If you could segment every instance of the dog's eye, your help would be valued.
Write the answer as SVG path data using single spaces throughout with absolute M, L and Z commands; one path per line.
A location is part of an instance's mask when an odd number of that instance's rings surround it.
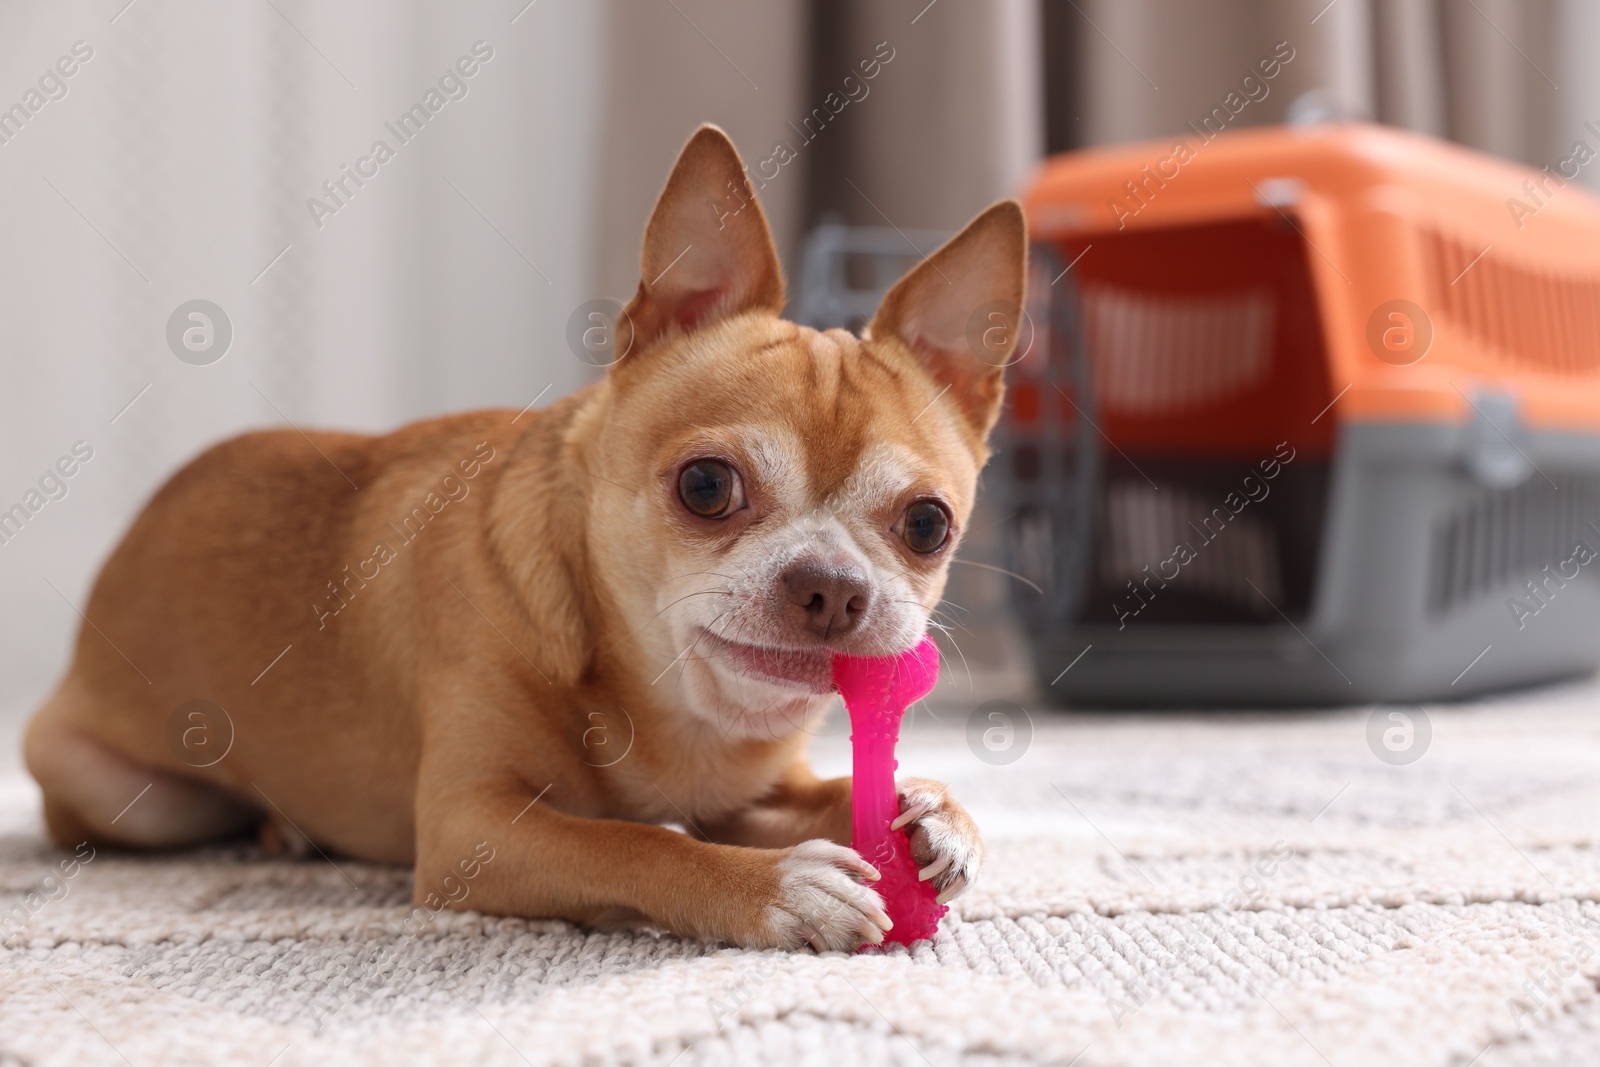
M 916 501 L 908 507 L 904 516 L 902 536 L 908 547 L 919 553 L 930 553 L 941 547 L 948 538 L 950 527 L 949 516 L 943 507 L 932 501 Z
M 739 505 L 739 486 L 737 476 L 727 464 L 715 459 L 701 459 L 684 468 L 679 479 L 679 495 L 685 506 L 694 514 L 708 518 L 720 518 L 732 513 Z

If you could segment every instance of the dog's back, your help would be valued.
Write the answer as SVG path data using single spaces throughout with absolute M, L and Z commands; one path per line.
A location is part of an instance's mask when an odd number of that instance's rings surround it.
M 125 843 L 179 845 L 278 814 L 314 837 L 355 854 L 406 861 L 412 852 L 412 797 L 419 739 L 409 686 L 429 627 L 418 623 L 417 583 L 401 577 L 441 556 L 477 552 L 492 490 L 520 433 L 549 413 L 483 411 L 417 423 L 382 437 L 287 430 L 245 434 L 212 447 L 178 472 L 156 493 L 107 562 L 92 590 L 68 675 L 30 727 L 25 747 L 29 767 L 44 787 L 49 828 L 60 843 L 112 838 Z M 266 755 L 299 752 L 293 763 Z

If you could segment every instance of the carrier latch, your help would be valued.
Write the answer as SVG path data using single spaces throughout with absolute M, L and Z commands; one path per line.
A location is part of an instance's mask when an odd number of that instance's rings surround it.
M 1528 480 L 1535 467 L 1526 453 L 1527 435 L 1518 415 L 1516 396 L 1508 392 L 1484 391 L 1469 400 L 1475 412 L 1466 429 L 1465 464 L 1470 475 L 1483 486 L 1493 489 L 1512 488 Z

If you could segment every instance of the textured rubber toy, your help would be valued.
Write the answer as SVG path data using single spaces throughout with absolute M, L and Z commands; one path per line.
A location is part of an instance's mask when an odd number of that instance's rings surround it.
M 932 937 L 947 907 L 936 902 L 937 892 L 931 882 L 920 881 L 905 829 L 890 830 L 890 824 L 900 815 L 895 778 L 897 763 L 894 752 L 905 707 L 926 695 L 938 680 L 939 654 L 933 642 L 926 637 L 916 648 L 894 657 L 854 657 L 835 654 L 832 665 L 833 683 L 843 697 L 850 718 L 854 776 L 852 790 L 853 848 L 879 871 L 882 879 L 874 885 L 894 926 L 885 936 L 886 941 L 908 944 Z

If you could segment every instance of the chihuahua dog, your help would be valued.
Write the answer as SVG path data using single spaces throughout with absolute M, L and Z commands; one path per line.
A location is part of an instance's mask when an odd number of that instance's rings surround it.
M 851 780 L 815 777 L 804 755 L 810 731 L 831 706 L 830 656 L 899 654 L 922 639 L 971 510 L 1022 303 L 1027 240 L 1020 205 L 998 202 L 891 288 L 862 337 L 783 321 L 785 286 L 766 221 L 728 137 L 706 125 L 684 147 L 646 227 L 639 289 L 618 319 L 605 378 L 540 411 L 491 410 L 422 421 L 383 436 L 285 431 L 244 434 L 206 451 L 159 489 L 105 565 L 90 596 L 69 673 L 29 726 L 24 747 L 54 840 L 166 849 L 255 831 L 280 847 L 414 866 L 417 903 L 587 924 L 631 923 L 744 946 L 847 950 L 881 940 L 890 923 L 870 885 L 878 873 L 849 847 Z M 974 823 L 936 781 L 901 779 L 900 804 L 915 856 L 946 901 L 972 883 L 983 851 Z

